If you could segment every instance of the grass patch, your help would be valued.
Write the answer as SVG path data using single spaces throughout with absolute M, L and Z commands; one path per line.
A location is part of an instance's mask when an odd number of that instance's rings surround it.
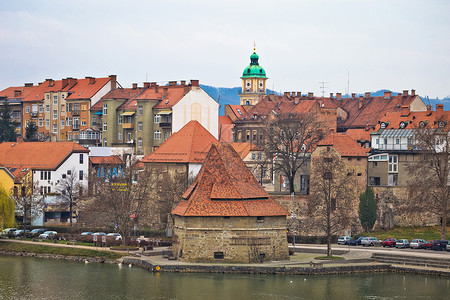
M 71 256 L 91 257 L 98 258 L 102 257 L 106 259 L 110 259 L 112 260 L 120 258 L 126 254 L 108 252 L 110 251 L 97 251 L 88 249 L 84 249 L 68 247 L 57 247 L 38 245 L 20 243 L 6 242 L 0 242 L 0 249 L 21 252 L 33 253 L 44 254 L 49 254 Z
M 344 260 L 344 257 L 336 256 L 326 257 L 328 256 L 319 256 L 321 257 L 316 257 L 313 259 L 320 260 Z
M 403 227 L 395 228 L 390 230 L 382 231 L 378 231 L 364 232 L 359 235 L 362 236 L 371 236 L 376 237 L 382 241 L 387 238 L 406 239 L 410 240 L 414 239 L 435 240 L 439 240 L 441 235 L 441 226 L 428 226 L 426 227 Z M 450 232 L 450 227 L 447 227 L 447 232 Z

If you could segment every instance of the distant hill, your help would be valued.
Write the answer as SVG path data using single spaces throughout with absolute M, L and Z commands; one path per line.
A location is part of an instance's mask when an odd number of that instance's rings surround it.
M 240 100 L 239 93 L 241 93 L 241 87 L 236 87 L 230 88 L 209 86 L 207 85 L 200 85 L 206 92 L 220 104 L 219 115 L 224 115 L 224 108 L 225 104 L 238 105 L 240 104 Z M 431 104 L 434 110 L 436 104 L 444 104 L 444 110 L 450 109 L 450 95 L 442 99 L 436 98 L 427 98 L 421 97 L 426 105 Z M 371 92 L 371 96 L 383 96 L 385 91 L 390 91 L 388 90 L 379 90 L 375 92 Z M 269 94 L 280 94 L 276 92 L 268 89 L 267 92 Z M 343 95 L 342 98 L 349 98 L 351 95 Z M 400 93 L 391 91 L 394 96 Z M 364 93 L 360 94 L 357 94 L 357 96 L 364 95 Z

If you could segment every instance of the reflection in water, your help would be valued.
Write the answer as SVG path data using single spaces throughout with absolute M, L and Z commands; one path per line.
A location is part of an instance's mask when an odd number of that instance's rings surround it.
M 405 274 L 377 273 L 369 274 L 313 276 L 255 275 L 163 273 L 153 273 L 137 268 L 120 267 L 116 265 L 100 264 L 91 264 L 30 258 L 10 257 L 0 257 L 0 299 L 123 299 L 127 298 L 140 299 L 285 299 L 371 299 L 394 298 L 446 299 L 450 291 L 449 279 Z

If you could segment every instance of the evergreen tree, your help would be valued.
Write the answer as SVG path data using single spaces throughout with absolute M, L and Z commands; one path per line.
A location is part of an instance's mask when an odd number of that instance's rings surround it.
M 38 129 L 38 127 L 34 121 L 32 121 L 28 123 L 26 127 L 26 140 L 29 141 L 33 141 L 37 140 L 36 134 Z
M 0 107 L 0 143 L 3 142 L 15 142 L 17 137 L 17 134 L 15 130 L 17 125 L 17 123 L 16 122 L 11 120 L 11 109 L 8 103 L 4 102 Z
M 359 211 L 359 215 L 362 227 L 368 232 L 372 229 L 376 221 L 377 217 L 377 210 L 375 197 L 373 189 L 371 187 L 367 187 L 365 192 L 360 195 Z

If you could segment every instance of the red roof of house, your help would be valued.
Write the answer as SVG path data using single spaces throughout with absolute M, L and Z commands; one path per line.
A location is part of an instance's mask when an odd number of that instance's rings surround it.
M 9 99 L 16 99 L 23 98 L 27 96 L 35 90 L 38 86 L 32 86 L 12 87 L 7 88 L 1 91 L 0 92 L 0 97 L 6 97 Z M 17 93 L 17 95 L 16 96 L 16 91 L 21 91 Z
M 210 133 L 197 121 L 191 121 L 177 132 L 173 134 L 153 152 L 145 156 L 141 161 L 145 163 L 156 162 L 194 163 L 202 163 L 205 159 L 211 145 L 218 142 L 216 138 Z
M 89 99 L 93 97 L 96 93 L 108 83 L 112 79 L 109 77 L 104 78 L 93 78 L 77 79 L 76 84 L 69 88 L 69 96 L 65 99 L 69 100 L 78 99 Z
M 282 206 L 272 199 L 257 181 L 236 152 L 231 145 L 225 144 L 213 144 L 204 163 L 194 182 L 183 195 L 184 200 L 181 200 L 177 206 L 172 210 L 172 214 L 184 216 L 284 216 L 289 214 Z
M 176 85 L 170 86 L 157 86 L 158 92 L 155 87 L 150 87 L 135 99 L 162 100 L 158 104 L 154 106 L 155 109 L 170 108 L 177 104 L 191 88 L 190 86 L 182 85 Z
M 239 118 L 246 113 L 246 111 L 244 107 L 240 105 L 229 105 L 229 106 L 236 117 L 237 118 Z
M 341 156 L 350 157 L 367 157 L 367 153 L 354 139 L 349 136 L 345 134 L 339 133 L 331 133 L 318 143 L 318 146 L 332 146 L 338 151 Z
M 92 164 L 121 164 L 123 163 L 119 156 L 115 155 L 111 155 L 113 156 L 100 156 L 92 157 L 92 155 L 89 159 Z
M 231 120 L 228 116 L 219 116 L 219 141 L 222 142 L 232 142 L 233 137 L 232 132 L 234 125 Z
M 357 128 L 353 129 L 349 129 L 344 133 L 357 141 L 371 141 L 370 134 L 373 130 L 370 128 L 364 129 L 360 128 Z
M 254 144 L 250 142 L 234 142 L 230 143 L 227 143 L 232 146 L 236 152 L 237 152 L 241 159 L 244 159 L 250 152 L 251 151 L 262 151 L 262 149 Z
M 69 156 L 74 152 L 79 153 L 89 153 L 88 149 L 74 142 L 22 142 L 20 143 L 4 142 L 0 144 L 0 165 L 3 165 L 7 167 L 16 167 L 25 166 L 34 169 L 55 169 Z
M 44 100 L 44 94 L 48 92 L 54 92 L 61 91 L 63 87 L 62 84 L 62 80 L 46 80 L 38 85 L 33 91 L 33 92 L 28 94 L 27 96 L 23 98 L 22 102 L 31 102 L 40 101 Z

